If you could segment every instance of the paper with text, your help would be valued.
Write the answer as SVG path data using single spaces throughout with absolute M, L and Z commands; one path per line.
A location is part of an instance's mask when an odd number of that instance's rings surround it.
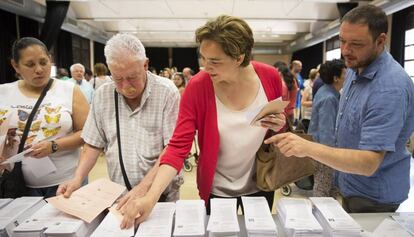
M 125 191 L 125 187 L 111 181 L 107 179 L 99 179 L 73 192 L 70 198 L 65 198 L 61 195 L 54 197 L 49 198 L 45 199 L 56 208 L 64 212 L 77 217 L 89 223 L 96 217 L 104 210 L 112 205 L 121 194 Z

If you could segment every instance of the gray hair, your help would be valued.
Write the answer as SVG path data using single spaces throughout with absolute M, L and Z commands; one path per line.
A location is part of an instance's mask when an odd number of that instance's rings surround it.
M 125 53 L 136 58 L 138 60 L 147 60 L 146 56 L 145 49 L 143 45 L 139 39 L 135 36 L 130 34 L 123 33 L 119 33 L 114 36 L 108 40 L 104 49 L 104 52 L 106 59 L 107 64 L 119 64 L 116 59 L 120 57 L 125 55 Z
M 85 68 L 82 64 L 78 63 L 71 65 L 70 70 L 71 73 L 73 71 L 75 67 L 81 67 L 85 73 Z

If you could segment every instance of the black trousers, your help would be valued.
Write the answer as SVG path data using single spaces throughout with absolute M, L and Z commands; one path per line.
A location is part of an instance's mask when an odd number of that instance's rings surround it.
M 266 200 L 269 206 L 270 212 L 272 209 L 274 197 L 274 191 L 270 192 L 261 191 L 259 192 L 247 195 L 244 196 L 254 197 L 261 196 L 265 197 Z M 210 194 L 208 202 L 206 206 L 207 210 L 207 215 L 210 215 L 210 200 L 213 198 L 236 198 L 237 200 L 237 211 L 240 206 L 242 211 L 243 215 L 244 213 L 243 205 L 241 200 L 241 196 L 235 197 L 223 197 L 212 194 Z
M 343 205 L 342 205 L 346 212 L 351 213 L 369 213 L 390 212 L 394 212 L 398 209 L 399 205 L 400 204 L 391 204 L 379 203 L 373 200 L 367 198 L 354 196 L 354 197 L 343 198 Z

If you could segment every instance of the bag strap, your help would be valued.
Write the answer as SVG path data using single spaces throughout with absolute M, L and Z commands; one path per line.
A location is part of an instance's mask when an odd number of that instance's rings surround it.
M 118 106 L 118 94 L 115 88 L 114 93 L 115 104 L 116 120 L 117 138 L 118 147 L 119 161 L 121 169 L 121 170 L 123 176 L 124 182 L 128 190 L 131 190 L 132 188 L 126 173 L 123 161 L 122 154 L 121 144 L 120 131 L 119 115 Z
M 43 90 L 41 94 L 33 108 L 29 116 L 26 124 L 24 130 L 22 137 L 19 144 L 18 153 L 22 152 L 24 150 L 25 144 L 31 125 L 35 115 L 41 103 L 46 95 L 47 92 L 50 88 L 53 83 L 53 79 L 49 79 L 49 81 L 46 86 Z

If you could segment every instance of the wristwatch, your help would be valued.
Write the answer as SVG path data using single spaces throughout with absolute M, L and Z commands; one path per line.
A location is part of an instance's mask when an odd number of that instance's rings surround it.
M 59 147 L 57 143 L 53 140 L 51 142 L 51 147 L 52 153 L 54 153 L 58 151 Z

